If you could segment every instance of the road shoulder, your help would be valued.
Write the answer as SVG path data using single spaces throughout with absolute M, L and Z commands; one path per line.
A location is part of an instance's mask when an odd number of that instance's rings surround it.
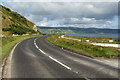
M 9 56 L 7 56 L 9 57 L 5 59 L 3 63 L 2 69 L 2 73 L 1 78 L 11 78 L 11 65 L 12 61 L 11 63 L 12 60 L 12 56 L 14 51 L 18 44 L 22 42 L 23 40 L 22 41 L 17 43 L 13 48 L 11 51 Z

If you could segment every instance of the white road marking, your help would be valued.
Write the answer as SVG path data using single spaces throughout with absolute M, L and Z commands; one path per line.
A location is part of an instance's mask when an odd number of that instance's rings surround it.
M 71 68 L 61 62 L 54 58 L 50 56 L 39 48 L 36 43 L 37 37 L 34 41 L 34 44 L 37 49 L 42 53 L 44 54 L 57 63 L 66 68 L 69 70 L 71 70 Z
M 11 64 L 12 64 L 12 57 L 13 57 L 13 54 L 16 48 L 20 43 L 25 40 L 23 40 L 17 43 L 13 48 L 11 51 L 9 57 L 7 58 L 6 64 L 5 64 L 2 66 L 2 72 L 4 73 L 1 75 L 1 78 L 11 78 Z M 5 65 L 7 65 L 6 67 Z M 4 68 L 3 66 L 5 66 Z M 7 69 L 7 72 L 6 72 Z M 3 70 L 3 69 L 5 69 Z M 25 39 L 26 40 L 26 39 Z
M 77 74 L 80 72 L 75 72 Z
M 91 80 L 89 78 L 85 77 L 83 77 L 87 80 Z
M 54 58 L 50 56 L 49 57 L 49 58 L 61 65 L 66 68 L 70 70 L 71 70 L 71 68 L 64 64 Z
M 95 59 L 93 59 L 99 62 L 103 62 L 103 61 Z
M 101 60 L 93 59 L 99 62 L 105 62 L 110 63 L 110 61 L 106 60 Z
M 111 62 L 107 60 L 103 60 L 105 61 L 109 63 Z

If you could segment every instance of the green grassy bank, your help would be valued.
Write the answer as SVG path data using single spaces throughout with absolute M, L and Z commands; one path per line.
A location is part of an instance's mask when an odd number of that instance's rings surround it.
M 89 42 L 94 43 L 103 43 L 116 44 L 120 44 L 120 41 L 116 39 L 108 38 L 98 38 L 86 37 L 74 37 L 65 35 L 65 37 L 73 38 L 78 39 L 79 39 L 83 42 L 87 42 L 84 40 L 89 40 Z M 112 40 L 114 42 L 109 42 L 109 40 Z
M 120 55 L 120 51 L 118 49 L 109 47 L 104 47 L 92 45 L 89 43 L 85 42 L 81 42 L 73 40 L 70 40 L 62 38 L 57 38 L 61 36 L 62 35 L 53 35 L 47 38 L 47 40 L 53 44 L 63 47 L 65 47 L 65 48 L 73 50 L 77 52 L 89 55 L 96 57 L 100 57 L 111 58 L 118 58 L 118 55 Z
M 30 36 L 25 36 L 11 37 L 6 37 L 2 38 L 2 58 L 3 60 L 6 56 L 6 59 L 8 57 L 10 52 L 12 49 L 14 45 L 23 40 L 29 38 L 34 37 L 41 36 L 43 35 L 28 35 Z

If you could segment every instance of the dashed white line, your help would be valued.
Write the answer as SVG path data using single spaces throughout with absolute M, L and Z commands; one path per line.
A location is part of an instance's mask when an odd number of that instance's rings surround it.
M 75 72 L 77 74 L 80 72 Z
M 111 62 L 107 60 L 103 60 L 105 61 L 109 63 Z
M 34 40 L 34 44 L 37 49 L 42 53 L 44 54 L 57 63 L 66 68 L 69 70 L 71 70 L 71 68 L 61 62 L 54 58 L 50 56 L 43 51 L 37 46 L 36 42 L 37 38 Z
M 49 57 L 49 58 L 61 65 L 66 68 L 70 70 L 71 70 L 71 68 L 64 64 L 54 58 L 50 56 Z
M 106 60 L 101 60 L 93 59 L 99 62 L 105 62 L 110 63 L 110 61 Z
M 87 80 L 91 80 L 89 78 L 85 77 L 83 77 Z
M 95 59 L 93 59 L 99 62 L 103 62 L 103 61 Z

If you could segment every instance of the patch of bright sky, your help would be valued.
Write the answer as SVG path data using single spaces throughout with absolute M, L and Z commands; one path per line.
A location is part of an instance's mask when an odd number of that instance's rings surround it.
M 58 20 L 48 20 L 45 16 L 41 22 L 40 20 L 41 25 L 49 25 L 47 26 L 53 25 L 51 24 L 58 25 L 59 24 Z
M 117 29 L 118 29 L 118 16 L 115 16 L 113 20 L 112 21 L 112 25 L 114 25 L 114 28 Z
M 54 24 L 58 24 L 60 23 L 56 20 L 52 20 L 54 21 L 49 21 L 49 23 Z
M 118 25 L 118 16 L 115 16 L 113 20 L 112 19 L 112 23 L 115 25 Z
M 0 4 L 2 2 L 14 2 L 14 0 L 0 0 Z
M 0 1 L 5 2 L 119 2 L 119 0 L 0 0 Z

